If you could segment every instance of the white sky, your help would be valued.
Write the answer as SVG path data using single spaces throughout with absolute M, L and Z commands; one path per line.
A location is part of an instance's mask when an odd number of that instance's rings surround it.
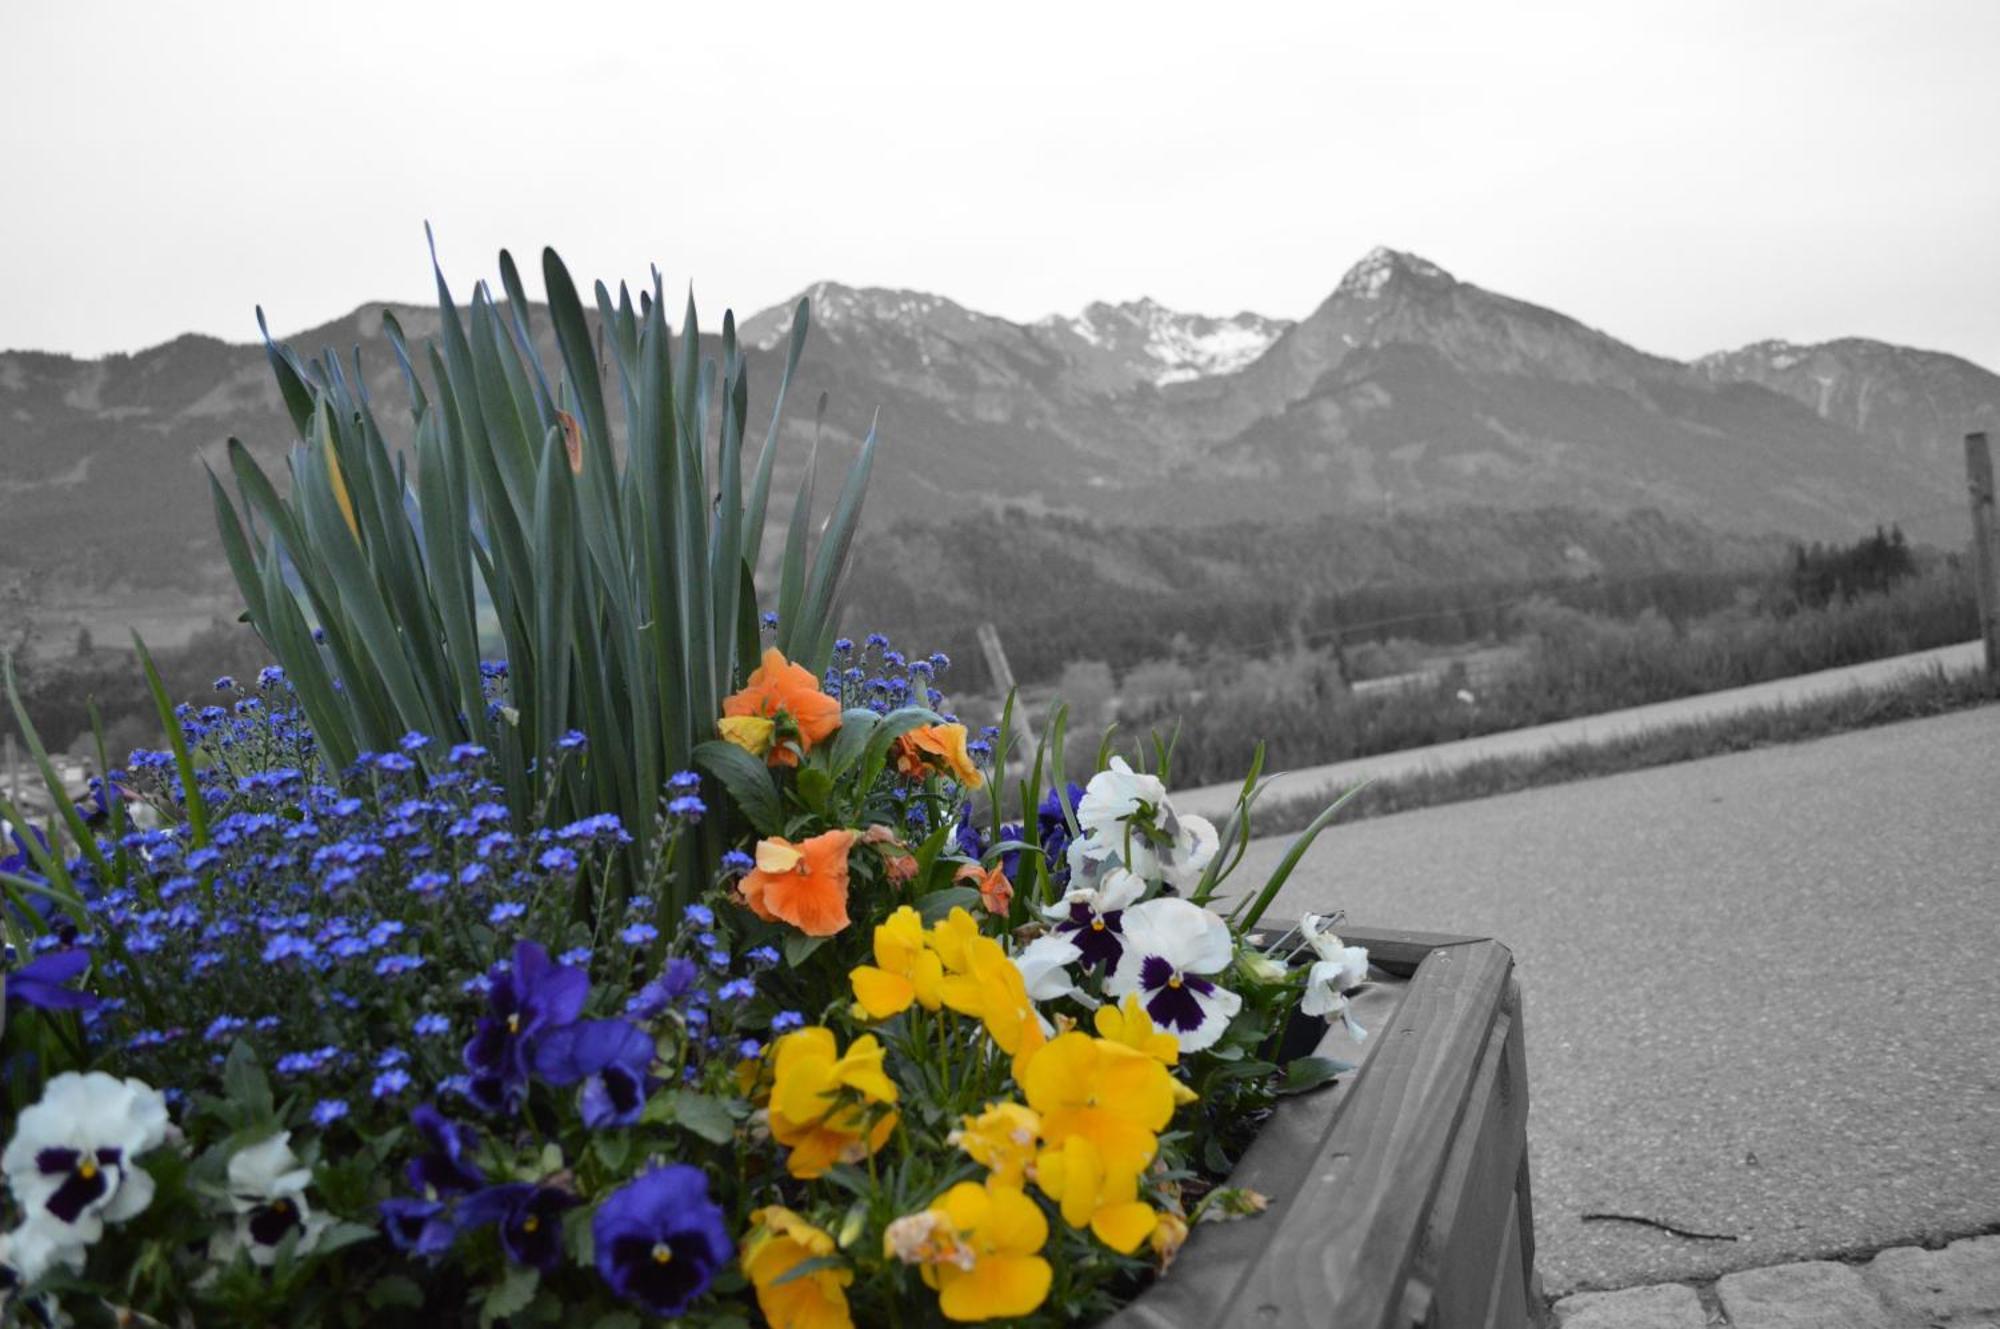
M 280 332 L 312 326 L 369 300 L 428 298 L 422 221 L 432 220 L 456 288 L 490 275 L 503 244 L 525 261 L 553 242 L 579 277 L 641 277 L 656 261 L 674 289 L 693 279 L 706 321 L 767 306 L 819 279 L 926 289 L 1017 320 L 1145 294 L 1187 310 L 1304 315 L 1373 244 L 1412 250 L 1481 285 L 1558 308 L 1649 350 L 1685 357 L 1774 335 L 1807 342 L 1851 333 L 1953 351 L 2000 370 L 2000 4 L 1990 0 L 1738 0 L 1316 4 L 938 3 L 538 3 L 0 0 L 0 345 L 96 354 L 151 345 L 188 329 L 248 342 L 260 301 Z

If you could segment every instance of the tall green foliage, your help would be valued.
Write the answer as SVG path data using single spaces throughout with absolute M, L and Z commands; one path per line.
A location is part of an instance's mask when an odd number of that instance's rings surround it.
M 543 363 L 519 274 L 508 253 L 499 255 L 504 304 L 481 283 L 464 311 L 454 301 L 433 253 L 441 328 L 435 341 L 413 351 L 391 314 L 384 318 L 413 406 L 401 449 L 378 419 L 357 363 L 351 376 L 335 356 L 309 361 L 265 335 L 269 360 L 300 439 L 289 456 L 290 490 L 283 496 L 237 439 L 227 447 L 235 494 L 209 476 L 224 547 L 255 627 L 290 675 L 329 763 L 343 768 L 363 752 L 388 750 L 406 731 L 486 745 L 500 761 L 518 820 L 549 822 L 596 810 L 621 814 L 641 862 L 665 777 L 685 767 L 761 648 L 755 572 L 763 544 L 783 402 L 809 326 L 808 302 L 800 300 L 768 424 L 746 484 L 743 452 L 751 422 L 746 360 L 731 315 L 724 315 L 718 362 L 703 359 L 692 299 L 677 340 L 667 330 L 659 273 L 637 299 L 596 284 L 594 329 L 562 260 L 544 250 L 542 273 L 560 364 Z M 778 647 L 816 671 L 830 658 L 839 593 L 875 447 L 871 428 L 819 539 L 812 540 L 813 461 L 807 464 L 780 559 Z M 499 638 L 508 667 L 504 704 L 491 707 L 481 631 Z M 591 739 L 583 762 L 548 762 L 553 743 L 572 728 Z M 711 825 L 711 854 L 725 828 Z

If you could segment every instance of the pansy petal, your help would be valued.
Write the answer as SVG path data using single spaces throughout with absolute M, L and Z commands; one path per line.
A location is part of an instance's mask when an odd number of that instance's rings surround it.
M 905 976 L 871 966 L 858 966 L 850 972 L 850 982 L 856 999 L 872 1019 L 886 1019 L 904 1011 L 915 1001 L 917 992 L 915 983 Z

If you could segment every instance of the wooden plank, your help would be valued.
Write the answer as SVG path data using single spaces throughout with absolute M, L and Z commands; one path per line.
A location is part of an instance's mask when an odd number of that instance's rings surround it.
M 1492 1289 L 1492 1296 L 1482 1323 L 1485 1329 L 1524 1329 L 1535 1322 L 1535 1314 L 1529 1300 L 1529 1290 L 1523 1281 L 1522 1242 L 1523 1233 L 1515 1214 L 1510 1212 L 1507 1218 L 1507 1231 L 1502 1244 L 1500 1268 Z
M 1524 1128 L 1524 1137 L 1515 1185 L 1524 1295 L 1532 1309 L 1542 1305 L 1540 1280 L 1535 1268 L 1536 1241 L 1534 1231 L 1530 1158 Z M 1525 1022 L 1518 991 L 1518 984 L 1514 984 L 1510 993 L 1514 1017 L 1508 1052 L 1510 1062 L 1525 1097 L 1528 1080 Z
M 1282 1101 L 1232 1172 L 1229 1184 L 1257 1190 L 1272 1201 L 1272 1210 L 1255 1219 L 1197 1226 L 1170 1274 L 1102 1325 L 1100 1329 L 1165 1329 L 1226 1323 L 1233 1289 L 1272 1237 L 1272 1226 L 1297 1192 L 1306 1172 L 1301 1161 L 1314 1159 L 1382 1040 L 1371 1036 L 1357 1048 L 1338 1025 L 1330 1028 L 1317 1049 L 1321 1054 L 1357 1063 L 1358 1069 L 1324 1089 Z M 1400 981 L 1373 984 L 1355 997 L 1356 1018 L 1377 1032 L 1395 1024 L 1408 987 Z
M 1425 932 L 1371 927 L 1341 925 L 1338 933 L 1348 944 L 1368 947 L 1372 965 L 1399 977 L 1410 977 L 1433 950 L 1489 940 L 1485 936 Z M 1266 918 L 1250 937 L 1256 944 L 1269 946 L 1296 927 L 1295 920 Z
M 2000 565 L 2000 534 L 1996 534 L 1996 498 L 1992 457 L 1985 432 L 1968 433 L 1964 439 L 1972 525 L 1971 556 L 1973 563 L 1987 673 L 2000 675 Z
M 1410 1276 L 1423 1279 L 1435 1289 L 1435 1324 L 1442 1329 L 1467 1329 L 1484 1323 L 1503 1259 L 1519 1265 L 1518 1245 L 1505 1245 L 1507 1231 L 1518 1222 L 1516 1184 L 1526 1146 L 1527 1100 L 1525 1070 L 1509 1053 L 1520 1045 L 1513 1035 L 1518 988 L 1509 983 L 1506 1004 L 1493 1025 Z M 1525 1302 L 1515 1308 L 1516 1322 L 1525 1319 Z
M 1337 1324 L 1346 1329 L 1387 1329 L 1395 1322 L 1413 1253 L 1438 1187 L 1484 1047 L 1499 1012 L 1512 963 L 1506 948 L 1492 941 L 1435 950 L 1411 980 L 1397 1018 L 1379 1034 L 1381 1042 L 1361 1071 L 1322 1147 L 1295 1164 L 1303 1174 L 1297 1193 L 1266 1215 L 1268 1242 L 1228 1298 L 1227 1323 L 1271 1327 Z

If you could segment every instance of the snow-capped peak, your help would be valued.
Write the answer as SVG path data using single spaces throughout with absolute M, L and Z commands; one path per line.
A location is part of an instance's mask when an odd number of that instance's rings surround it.
M 1097 350 L 1134 357 L 1142 362 L 1141 376 L 1158 386 L 1234 372 L 1259 357 L 1290 324 L 1246 311 L 1223 319 L 1171 310 L 1147 296 L 1120 304 L 1094 302 L 1075 317 L 1052 315 L 1039 321 L 1036 327 L 1070 334 Z
M 1713 373 L 1752 358 L 1772 370 L 1784 370 L 1792 368 L 1812 355 L 1817 348 L 1798 344 L 1782 339 L 1767 339 L 1746 346 L 1736 351 L 1715 352 L 1700 358 L 1696 363 L 1698 367 Z
M 830 331 L 863 322 L 918 324 L 944 311 L 966 312 L 944 297 L 918 291 L 875 287 L 853 287 L 830 281 L 818 281 L 799 294 L 810 301 L 813 327 Z M 758 349 L 769 350 L 780 344 L 788 334 L 798 296 L 747 319 L 739 329 L 744 340 Z
M 1431 280 L 1452 281 L 1451 275 L 1440 267 L 1418 256 L 1377 245 L 1344 275 L 1335 292 L 1368 300 L 1378 299 L 1384 289 L 1398 272 Z

